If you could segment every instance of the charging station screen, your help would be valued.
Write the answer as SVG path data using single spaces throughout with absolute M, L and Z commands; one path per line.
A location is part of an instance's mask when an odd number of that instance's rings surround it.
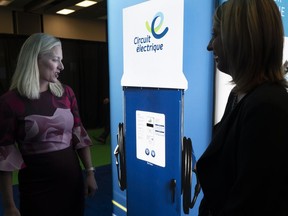
M 165 167 L 166 163 L 165 150 L 165 114 L 143 111 L 137 110 L 136 113 L 136 157 L 141 160 L 145 161 L 149 164 L 157 165 L 161 167 Z

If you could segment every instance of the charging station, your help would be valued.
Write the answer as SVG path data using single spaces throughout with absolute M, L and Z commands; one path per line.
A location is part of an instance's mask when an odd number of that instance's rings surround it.
M 164 5 L 162 1 L 150 1 L 123 9 L 123 44 L 124 70 L 121 82 L 124 93 L 124 124 L 119 123 L 118 138 L 118 144 L 115 150 L 116 157 L 120 156 L 120 168 L 118 174 L 121 189 L 126 190 L 127 200 L 127 215 L 157 215 L 176 216 L 181 215 L 182 207 L 181 202 L 182 188 L 184 184 L 190 183 L 189 191 L 191 191 L 192 159 L 182 162 L 183 142 L 183 126 L 184 92 L 188 86 L 183 71 L 183 40 L 184 0 L 168 0 Z M 186 173 L 181 170 L 186 163 L 191 173 Z M 185 177 L 189 182 L 184 183 Z M 190 192 L 187 198 L 191 198 Z M 192 151 L 189 156 L 192 158 Z
M 184 0 L 126 0 L 117 2 L 110 0 L 108 5 L 110 87 L 111 109 L 111 134 L 118 134 L 112 137 L 112 147 L 114 151 L 112 156 L 113 194 L 113 216 L 143 216 L 166 215 L 170 216 L 191 215 L 198 210 L 198 203 L 193 195 L 195 191 L 199 192 L 196 175 L 192 175 L 193 167 L 195 163 L 194 151 L 199 156 L 209 142 L 212 118 L 213 74 L 209 73 L 213 67 L 213 60 L 205 49 L 211 35 L 212 12 L 213 2 L 209 3 L 201 1 L 195 5 L 192 1 Z M 207 23 L 200 31 L 205 30 L 207 36 L 197 39 L 195 32 L 195 23 L 199 24 L 203 22 Z M 204 7 L 207 13 L 200 22 L 196 17 L 200 7 Z M 203 63 L 203 59 L 209 63 Z M 198 30 L 199 34 L 204 35 Z M 193 151 L 191 139 L 193 143 Z

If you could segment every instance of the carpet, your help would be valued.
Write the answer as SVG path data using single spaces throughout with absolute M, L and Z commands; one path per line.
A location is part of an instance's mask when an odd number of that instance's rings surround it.
M 111 165 L 105 165 L 107 166 L 96 167 L 95 175 L 98 186 L 98 190 L 93 198 L 86 198 L 85 216 L 111 216 L 112 214 L 112 174 Z

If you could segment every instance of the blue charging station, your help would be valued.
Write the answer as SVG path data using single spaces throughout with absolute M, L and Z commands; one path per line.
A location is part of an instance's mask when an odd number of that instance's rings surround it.
M 183 101 L 183 91 L 179 90 L 161 89 L 157 89 L 124 88 L 125 96 L 126 118 L 126 159 L 127 181 L 127 215 L 139 215 L 139 211 L 143 215 L 169 215 L 173 216 L 180 215 L 181 207 L 181 172 L 179 168 L 181 165 L 181 113 Z
M 196 157 L 202 153 L 209 142 L 211 132 L 213 99 L 213 63 L 212 56 L 205 50 L 211 36 L 212 22 L 213 2 L 208 4 L 202 1 L 196 4 L 187 0 L 154 0 L 146 1 L 136 0 L 108 1 L 109 51 L 110 73 L 111 124 L 112 144 L 113 199 L 113 216 L 136 215 L 142 216 L 166 215 L 170 216 L 191 215 L 198 211 L 199 200 L 195 203 L 192 199 L 196 183 L 195 174 L 192 177 L 193 163 L 191 139 L 193 144 Z M 196 30 L 201 36 L 197 38 L 194 34 L 195 24 L 206 23 L 207 27 Z M 203 11 L 203 7 L 208 13 L 199 21 L 196 17 L 199 11 Z
M 120 183 L 125 178 L 121 189 L 126 190 L 127 200 L 127 215 L 151 215 L 167 215 L 176 216 L 181 214 L 182 174 L 182 149 L 183 127 L 183 97 L 184 91 L 187 87 L 187 81 L 183 73 L 183 36 L 184 1 L 168 1 L 164 4 L 160 1 L 151 1 L 128 7 L 123 10 L 123 43 L 124 69 L 121 83 L 124 93 L 124 124 L 119 124 L 118 145 L 115 150 L 115 156 L 120 158 L 122 168 L 118 171 Z M 174 60 L 167 63 L 167 59 Z

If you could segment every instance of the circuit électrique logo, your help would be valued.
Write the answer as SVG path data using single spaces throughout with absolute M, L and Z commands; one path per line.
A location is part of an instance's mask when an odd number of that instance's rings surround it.
M 162 12 L 157 12 L 153 18 L 151 24 L 151 26 L 148 21 L 145 22 L 145 26 L 147 30 L 150 34 L 143 37 L 135 37 L 134 39 L 134 43 L 137 47 L 136 48 L 136 52 L 141 53 L 154 51 L 155 53 L 158 51 L 162 51 L 164 47 L 164 43 L 154 43 L 151 39 L 151 34 L 150 36 L 151 33 L 153 37 L 158 40 L 162 38 L 166 35 L 169 30 L 168 26 L 163 29 L 162 28 L 164 21 L 164 16 Z
M 161 28 L 163 24 L 164 20 L 164 16 L 162 12 L 158 12 L 154 17 L 152 21 L 151 26 L 150 26 L 148 21 L 146 21 L 146 28 L 148 31 L 148 32 L 152 33 L 153 37 L 157 39 L 160 39 L 165 36 L 169 29 L 167 26 L 161 33 L 157 33 Z M 156 27 L 155 28 L 155 23 L 157 19 L 160 19 L 160 21 Z

